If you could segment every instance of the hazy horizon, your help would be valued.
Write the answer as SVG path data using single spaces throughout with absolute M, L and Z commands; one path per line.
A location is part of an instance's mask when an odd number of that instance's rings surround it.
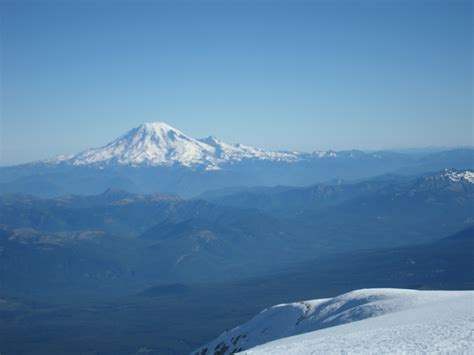
M 196 139 L 212 135 L 230 143 L 240 143 L 268 150 L 310 151 L 319 150 L 395 150 L 422 147 L 454 147 L 472 145 L 472 3 L 468 1 L 317 1 L 167 1 L 100 1 L 60 2 L 51 0 L 29 1 L 8 1 L 1 2 L 2 32 L 2 103 L 0 165 L 11 165 L 69 154 L 104 145 L 133 127 L 148 121 L 164 121 Z
M 434 153 L 447 150 L 462 149 L 473 149 L 474 145 L 457 145 L 455 146 L 429 146 L 407 147 L 393 147 L 371 148 L 353 148 L 349 147 L 344 149 L 334 149 L 330 148 L 324 149 L 299 150 L 281 149 L 274 149 L 277 151 L 292 151 L 303 152 L 326 151 L 342 151 L 357 150 L 366 152 L 389 151 L 410 154 L 416 154 L 414 153 L 425 154 Z M 45 160 L 63 155 L 65 156 L 78 153 L 82 151 L 77 151 L 75 152 L 65 152 L 52 156 L 48 156 L 34 160 L 30 160 L 15 162 L 5 162 L 0 158 L 0 166 L 3 167 L 19 165 L 27 163 Z M 94 147 L 86 147 L 84 150 L 102 147 L 121 136 L 121 134 L 111 140 Z M 226 143 L 247 145 L 246 143 L 238 141 L 239 142 L 226 142 Z M 211 135 L 200 137 L 188 136 L 192 138 L 201 139 L 215 135 Z M 178 127 L 174 127 L 181 131 L 183 131 Z M 263 148 L 260 146 L 254 146 L 257 148 Z M 131 126 L 130 130 L 136 128 Z M 220 139 L 222 137 L 216 137 Z

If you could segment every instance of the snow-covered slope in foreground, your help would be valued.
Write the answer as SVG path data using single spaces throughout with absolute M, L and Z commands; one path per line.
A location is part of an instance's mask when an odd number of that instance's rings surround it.
M 230 354 L 241 350 L 245 354 L 319 354 L 348 353 L 352 354 L 413 353 L 474 353 L 472 333 L 474 321 L 474 291 L 421 291 L 397 289 L 365 289 L 350 292 L 334 298 L 315 300 L 275 306 L 265 310 L 248 322 L 223 334 L 215 340 L 194 352 L 196 354 Z

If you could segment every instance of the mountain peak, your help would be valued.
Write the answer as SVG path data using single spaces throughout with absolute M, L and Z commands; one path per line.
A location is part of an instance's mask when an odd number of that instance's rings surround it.
M 185 166 L 191 166 L 207 160 L 206 158 L 213 154 L 213 148 L 186 135 L 182 132 L 163 122 L 149 122 L 132 129 L 110 143 L 103 147 L 89 150 L 79 154 L 71 158 L 74 165 L 107 164 L 131 165 L 133 166 L 144 165 L 148 166 L 171 165 L 177 164 Z
M 187 136 L 182 132 L 166 123 L 156 121 L 158 122 L 148 122 L 141 125 L 127 132 L 125 135 L 136 135 L 140 137 L 139 139 L 144 139 L 144 137 L 149 136 L 155 137 L 156 139 L 167 140 L 171 139 L 172 140 L 179 136 L 184 139 L 188 140 L 192 138 Z
M 179 138 L 188 141 L 194 140 L 185 134 L 181 131 L 173 127 L 166 123 L 156 121 L 158 122 L 152 122 L 144 123 L 141 125 L 128 131 L 123 137 L 128 136 L 136 136 L 138 140 L 146 140 L 148 136 L 149 138 L 155 140 L 158 145 L 161 145 L 167 141 L 173 141 Z
M 137 129 L 141 130 L 139 129 L 150 131 L 176 131 L 178 130 L 164 122 L 156 121 L 154 122 L 148 122 L 144 123 L 138 127 L 137 128 Z
M 200 139 L 199 140 L 204 143 L 212 145 L 220 144 L 224 143 L 221 140 L 214 136 L 208 136 L 208 137 Z
M 188 136 L 179 130 L 163 122 L 148 122 L 130 130 L 120 137 L 102 147 L 88 150 L 66 158 L 56 158 L 52 163 L 61 163 L 77 165 L 108 165 L 112 164 L 134 166 L 167 166 L 178 165 L 188 167 L 200 166 L 208 170 L 218 169 L 220 164 L 251 159 L 260 160 L 295 161 L 301 157 L 295 153 L 271 152 L 243 145 L 228 144 L 213 136 L 204 139 L 198 140 Z

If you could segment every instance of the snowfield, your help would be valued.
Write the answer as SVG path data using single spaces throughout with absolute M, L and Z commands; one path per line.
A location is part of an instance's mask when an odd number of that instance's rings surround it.
M 474 312 L 474 291 L 421 291 L 397 289 L 364 289 L 350 292 L 334 298 L 308 301 L 278 305 L 265 310 L 248 322 L 225 333 L 210 343 L 195 351 L 194 354 L 229 354 L 240 351 L 244 354 L 358 354 L 412 353 L 474 354 L 473 336 Z
M 112 164 L 134 166 L 166 166 L 177 165 L 186 167 L 203 166 L 208 170 L 218 170 L 220 163 L 241 161 L 248 159 L 292 162 L 297 161 L 308 154 L 292 152 L 277 152 L 267 151 L 240 144 L 228 144 L 214 137 L 210 137 L 203 139 L 195 139 L 174 128 L 163 122 L 154 122 L 143 124 L 131 130 L 103 147 L 88 150 L 72 156 L 60 156 L 46 162 L 53 164 L 65 163 L 78 166 L 104 164 Z

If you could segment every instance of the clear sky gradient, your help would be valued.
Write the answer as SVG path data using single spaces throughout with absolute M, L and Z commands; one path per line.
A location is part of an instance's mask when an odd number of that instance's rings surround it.
M 440 1 L 392 0 L 362 1 L 355 0 L 275 1 L 252 0 L 202 1 L 152 1 L 70 0 L 44 1 L 3 0 L 0 5 L 2 46 L 1 67 L 2 105 L 0 159 L 1 165 L 25 162 L 102 145 L 142 122 L 164 121 L 196 138 L 214 135 L 226 141 L 273 149 L 310 151 L 320 149 L 366 149 L 472 145 L 472 2 L 453 0 Z

